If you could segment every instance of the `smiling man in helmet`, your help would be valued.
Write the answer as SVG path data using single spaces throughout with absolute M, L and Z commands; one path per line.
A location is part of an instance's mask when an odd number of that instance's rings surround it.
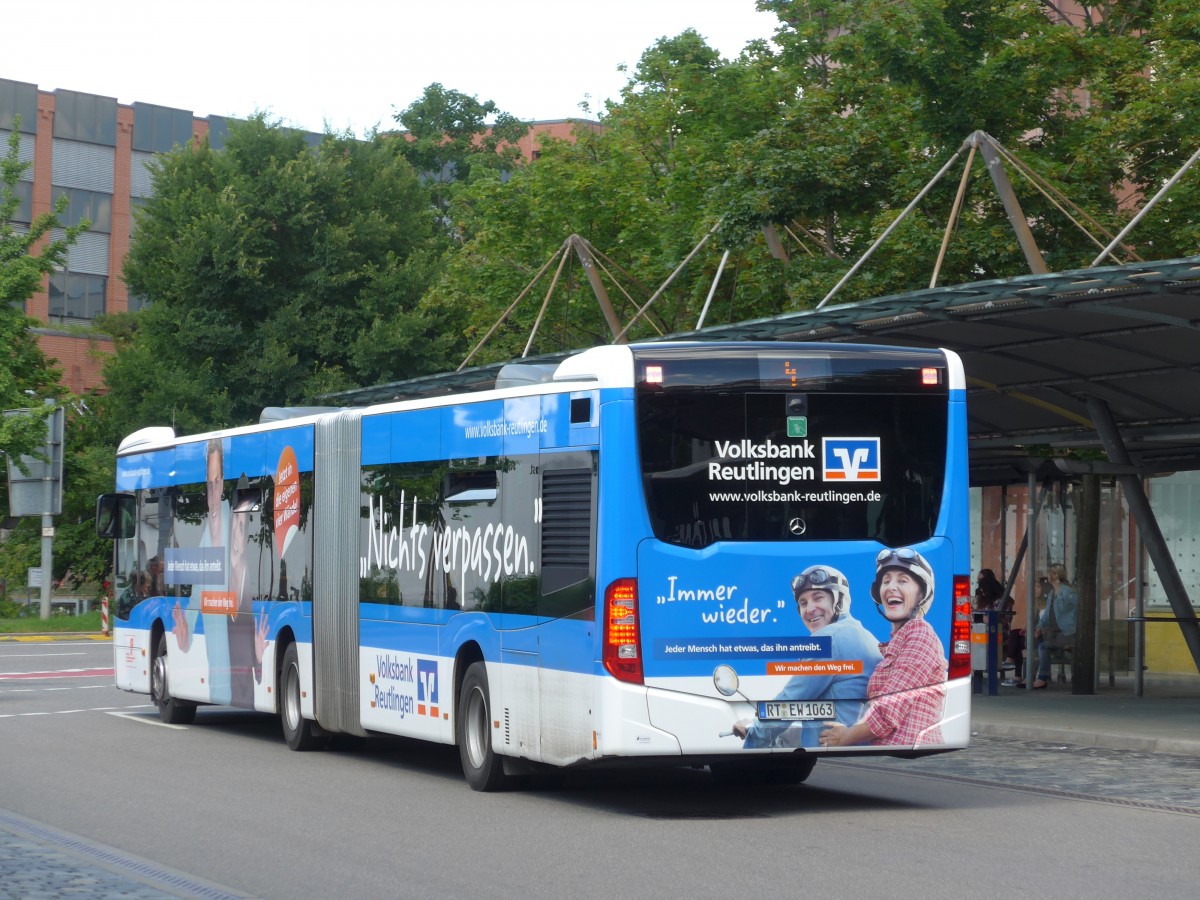
M 871 593 L 879 611 L 892 625 L 891 639 L 881 646 L 884 656 L 872 675 L 868 688 L 869 703 L 862 719 L 852 725 L 835 724 L 820 733 L 820 743 L 824 746 L 844 746 L 857 744 L 900 745 L 938 744 L 943 742 L 939 727 L 944 704 L 947 669 L 943 648 L 934 630 L 924 618 L 934 598 L 934 575 L 931 567 L 921 554 L 910 548 L 881 550 L 877 558 L 877 570 Z
M 811 700 L 835 700 L 837 721 L 848 725 L 856 722 L 861 715 L 869 679 L 881 657 L 876 639 L 849 612 L 851 598 L 847 578 L 839 571 L 829 566 L 815 565 L 806 569 L 793 579 L 792 588 L 799 615 L 812 635 L 828 636 L 831 640 L 830 660 L 842 663 L 841 668 L 855 669 L 839 674 L 826 673 L 796 676 L 790 679 L 776 699 L 782 701 Z M 744 748 L 787 747 L 817 747 L 821 728 L 827 723 L 816 721 L 778 721 L 742 720 L 734 725 L 734 734 L 745 739 Z

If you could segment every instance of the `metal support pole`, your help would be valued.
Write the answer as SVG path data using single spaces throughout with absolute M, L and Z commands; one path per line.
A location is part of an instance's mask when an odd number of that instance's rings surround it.
M 955 162 L 961 154 L 961 149 L 955 152 L 946 163 L 893 221 L 854 265 L 817 305 L 815 309 L 821 309 L 866 262 L 875 251 L 936 184 Z
M 578 235 L 574 234 L 567 239 L 574 248 L 586 275 L 610 331 L 614 336 L 614 343 L 622 342 L 615 337 L 621 333 L 621 326 L 600 276 L 588 242 Z
M 56 415 L 62 415 L 53 411 L 46 417 L 47 436 L 45 446 L 46 463 L 44 479 L 44 500 L 42 520 L 41 559 L 42 578 L 40 600 L 40 618 L 45 621 L 50 618 L 52 605 L 53 559 L 53 538 L 54 534 L 53 513 L 55 506 L 55 486 L 56 468 L 62 449 L 58 444 L 55 429 Z M 56 405 L 53 399 L 45 400 L 45 405 L 53 409 Z
M 1032 273 L 1043 274 L 1049 271 L 1037 245 L 1002 163 L 989 135 L 982 132 L 976 132 L 972 139 L 978 138 L 978 143 L 989 173 L 1005 208 L 1007 216 Z
M 675 278 L 691 260 L 705 245 L 720 225 L 719 220 L 702 238 L 693 249 L 646 302 L 636 311 L 634 315 L 619 333 L 615 335 L 613 343 L 621 343 L 628 331 L 672 282 Z
M 1144 543 L 1141 538 L 1140 529 L 1135 532 L 1135 553 L 1134 557 L 1135 575 L 1135 607 L 1134 638 L 1135 696 L 1140 697 L 1144 696 L 1145 638 L 1144 608 L 1145 594 L 1143 572 Z
M 1026 528 L 1025 543 L 1031 562 L 1026 568 L 1027 597 L 1026 630 L 1025 682 L 1031 691 L 1037 673 L 1035 661 L 1036 647 L 1035 630 L 1036 622 L 1035 613 L 1037 578 L 1036 571 L 1036 548 L 1037 522 L 1045 490 L 1037 498 L 1037 503 L 1032 505 Z M 1027 505 L 1034 496 L 1037 485 L 1035 472 L 1031 470 L 1028 476 L 1028 484 Z
M 45 513 L 41 518 L 42 523 L 41 562 L 42 579 L 40 591 L 40 618 L 44 620 L 49 619 L 51 614 L 53 558 L 53 517 Z M 47 478 L 47 499 L 49 503 L 52 480 Z
M 958 218 L 971 172 L 976 146 L 972 143 L 950 214 L 948 218 L 942 242 L 930 281 L 929 288 L 932 289 L 936 287 L 938 277 L 947 251 L 948 245 Z
M 1092 261 L 1091 266 L 1096 266 L 1107 256 L 1177 182 L 1183 175 L 1200 157 L 1200 150 L 1197 150 L 1174 175 L 1136 215 L 1099 255 Z
M 723 254 L 719 263 L 717 271 L 694 330 L 700 330 L 703 326 L 706 317 L 722 274 L 730 254 L 730 250 L 726 249 Z
M 1124 491 L 1139 532 L 1157 572 L 1194 663 L 1200 672 L 1200 625 L 1187 594 L 1187 590 L 1175 565 L 1139 476 L 1124 474 L 1116 476 Z M 1110 461 L 1123 466 L 1131 466 L 1132 462 L 1107 404 L 1097 397 L 1089 396 L 1087 402 L 1089 412 Z

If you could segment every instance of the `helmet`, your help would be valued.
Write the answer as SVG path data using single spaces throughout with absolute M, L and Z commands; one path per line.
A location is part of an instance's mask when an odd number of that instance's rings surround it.
M 849 612 L 850 602 L 850 593 L 848 580 L 840 571 L 829 566 L 815 565 L 807 568 L 792 580 L 793 596 L 798 600 L 801 594 L 811 589 L 817 589 L 829 592 L 833 599 L 833 618 L 835 622 L 841 614 Z
M 876 556 L 877 573 L 871 588 L 871 595 L 882 615 L 883 612 L 880 587 L 884 571 L 891 569 L 898 569 L 906 571 L 918 581 L 923 589 L 923 594 L 918 600 L 913 616 L 923 616 L 931 605 L 934 593 L 934 576 L 932 568 L 922 555 L 910 547 L 893 549 L 887 547 Z

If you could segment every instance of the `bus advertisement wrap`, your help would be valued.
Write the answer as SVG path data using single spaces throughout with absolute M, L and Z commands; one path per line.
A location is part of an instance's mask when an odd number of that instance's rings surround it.
M 514 386 L 467 394 L 438 393 L 360 409 L 297 410 L 297 417 L 188 437 L 155 427 L 128 436 L 118 451 L 116 492 L 98 500 L 97 530 L 114 541 L 114 650 L 119 688 L 149 694 L 164 722 L 189 723 L 205 703 L 276 713 L 291 749 L 319 749 L 332 734 L 391 734 L 456 745 L 470 786 L 489 791 L 520 779 L 511 758 L 558 766 L 672 761 L 803 780 L 821 754 L 902 752 L 911 755 L 964 747 L 969 739 L 969 615 L 963 612 L 969 562 L 964 374 L 956 356 L 942 351 L 851 345 L 664 342 L 600 347 L 568 357 L 538 382 L 524 365 Z

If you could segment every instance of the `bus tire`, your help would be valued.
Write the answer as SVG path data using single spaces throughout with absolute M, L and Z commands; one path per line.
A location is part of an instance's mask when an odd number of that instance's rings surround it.
M 301 705 L 301 682 L 297 647 L 294 642 L 288 645 L 284 655 L 280 681 L 282 688 L 280 698 L 280 712 L 283 735 L 290 750 L 302 752 L 318 749 L 324 741 L 318 735 L 312 722 L 303 717 Z
M 166 724 L 185 725 L 195 722 L 196 704 L 174 698 L 170 693 L 169 662 L 166 631 L 160 633 L 156 642 L 151 670 L 150 692 L 152 700 L 157 708 L 160 720 Z
M 464 776 L 472 789 L 485 792 L 500 790 L 511 785 L 513 779 L 504 772 L 503 760 L 493 751 L 490 699 L 485 662 L 478 661 L 471 664 L 467 670 L 459 693 L 456 720 L 456 735 Z

